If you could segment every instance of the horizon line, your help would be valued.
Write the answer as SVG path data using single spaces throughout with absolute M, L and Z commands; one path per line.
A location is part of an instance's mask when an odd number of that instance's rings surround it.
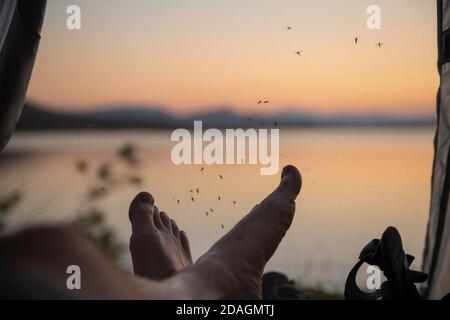
M 376 117 L 401 118 L 436 118 L 435 111 L 429 113 L 425 112 L 414 112 L 414 113 L 375 111 L 370 110 L 358 111 L 351 111 L 345 110 L 333 112 L 313 112 L 310 108 L 287 106 L 277 111 L 264 112 L 246 111 L 240 111 L 232 105 L 226 104 L 219 104 L 195 108 L 191 108 L 191 111 L 181 113 L 175 112 L 167 105 L 155 103 L 128 103 L 124 102 L 106 103 L 98 103 L 90 105 L 80 106 L 71 106 L 67 105 L 61 110 L 53 104 L 48 104 L 32 99 L 27 99 L 24 104 L 24 107 L 28 105 L 46 111 L 61 114 L 87 114 L 99 112 L 135 110 L 147 111 L 160 111 L 177 118 L 189 117 L 198 114 L 210 114 L 220 112 L 226 112 L 240 116 L 260 116 L 265 117 L 273 115 L 287 114 L 291 113 L 296 114 L 303 114 L 307 116 L 312 116 L 328 118 L 345 116 L 352 117 L 358 116 L 361 117 L 367 116 Z

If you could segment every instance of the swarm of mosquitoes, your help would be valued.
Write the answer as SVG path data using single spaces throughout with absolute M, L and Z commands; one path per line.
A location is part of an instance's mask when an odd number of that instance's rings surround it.
M 272 101 L 268 100 L 259 99 L 258 101 L 257 99 L 257 105 L 261 105 L 268 104 Z M 303 49 L 299 49 L 294 52 L 298 57 L 302 57 L 304 52 Z M 291 32 L 294 30 L 294 26 L 288 25 L 286 26 L 286 30 L 287 32 Z M 360 39 L 357 35 L 354 38 L 354 45 L 358 45 L 360 43 Z M 380 49 L 384 46 L 384 42 L 379 42 L 374 45 Z M 278 127 L 278 125 L 277 121 L 274 121 L 273 125 L 274 127 Z M 252 122 L 253 118 L 248 118 L 247 121 L 248 123 Z M 259 126 L 264 126 L 264 122 L 259 122 Z M 310 25 L 313 22 L 309 22 Z
M 194 202 L 196 201 L 195 196 L 200 194 L 200 188 L 189 189 L 190 195 L 191 193 L 190 201 Z M 271 103 L 271 101 L 266 99 L 257 99 L 257 105 L 267 105 Z M 214 214 L 214 209 L 210 208 L 209 210 L 204 211 L 205 215 L 208 217 Z M 303 57 L 303 49 L 299 49 L 294 52 L 298 57 Z M 356 36 L 353 41 L 354 41 L 354 45 L 358 45 L 360 42 L 360 37 Z M 383 42 L 379 42 L 374 45 L 380 49 L 383 47 L 384 43 Z M 291 32 L 294 30 L 293 26 L 286 26 L 286 31 Z M 273 125 L 275 128 L 278 127 L 278 122 L 274 120 Z M 222 198 L 219 194 L 217 197 L 217 201 L 222 201 Z M 218 175 L 218 179 L 224 180 L 223 175 Z M 248 124 L 254 120 L 251 118 L 247 118 Z M 232 201 L 233 207 L 235 207 L 238 201 Z M 199 172 L 204 172 L 206 168 L 202 167 Z M 260 121 L 259 124 L 260 126 L 264 126 L 264 122 Z M 225 229 L 224 224 L 221 224 L 221 229 Z M 179 204 L 182 202 L 178 198 L 177 203 Z
M 195 188 L 189 189 L 189 195 L 190 193 L 189 201 L 193 203 L 197 202 L 196 201 L 196 197 L 200 195 L 202 193 L 201 192 L 200 188 L 196 187 Z M 208 217 L 214 214 L 215 212 L 213 208 L 209 208 L 208 210 L 204 211 L 205 215 Z M 217 176 L 218 180 L 224 180 L 224 175 L 220 174 Z M 220 202 L 224 199 L 221 197 L 223 196 L 219 195 L 217 197 L 217 201 Z M 236 199 L 232 201 L 233 207 L 235 207 L 237 203 Z M 180 199 L 176 199 L 177 204 L 181 204 L 182 201 Z M 202 167 L 200 170 L 201 173 L 205 172 L 205 167 Z M 225 225 L 221 223 L 220 227 L 224 230 L 225 229 Z
M 118 156 L 124 160 L 131 167 L 137 164 L 134 147 L 131 145 L 126 145 L 119 151 Z M 108 163 L 103 163 L 98 170 L 98 178 L 101 180 L 106 181 L 110 180 L 111 170 L 111 165 Z M 94 199 L 103 196 L 108 190 L 104 187 L 99 187 L 90 189 L 90 197 Z M 81 159 L 76 165 L 79 172 L 86 172 L 88 169 L 88 163 Z M 194 204 L 196 200 L 195 196 L 200 194 L 200 188 L 193 188 L 188 191 L 191 195 L 190 199 Z M 130 176 L 128 179 L 129 184 L 140 185 L 142 182 L 142 178 L 134 176 Z M 262 99 L 257 100 L 257 105 L 266 105 L 271 103 L 271 100 Z M 205 211 L 205 215 L 208 217 L 214 213 L 214 209 L 212 208 Z M 303 57 L 303 49 L 300 49 L 294 52 L 299 57 Z M 354 37 L 354 45 L 358 45 L 360 42 L 359 36 Z M 374 45 L 380 49 L 381 49 L 385 43 L 379 42 Z M 293 26 L 286 26 L 286 30 L 289 32 L 293 31 Z M 224 180 L 223 175 L 219 174 L 218 177 L 219 180 Z M 222 197 L 218 195 L 217 200 L 222 202 Z M 273 126 L 278 127 L 277 121 L 274 121 Z M 237 201 L 233 200 L 232 203 L 235 208 Z M 205 170 L 204 166 L 199 171 L 203 173 Z M 177 204 L 181 203 L 181 199 L 176 199 Z M 252 118 L 248 118 L 247 121 L 252 123 Z M 225 229 L 224 224 L 221 224 L 221 228 Z M 258 123 L 263 127 L 264 122 Z

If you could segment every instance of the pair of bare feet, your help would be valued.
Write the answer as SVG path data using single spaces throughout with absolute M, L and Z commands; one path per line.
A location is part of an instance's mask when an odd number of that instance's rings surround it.
M 301 189 L 301 175 L 295 167 L 289 166 L 284 168 L 279 186 L 259 204 L 229 232 L 217 242 L 201 257 L 193 264 L 187 236 L 167 214 L 159 211 L 152 196 L 147 193 L 141 193 L 131 202 L 129 215 L 132 225 L 132 233 L 130 246 L 136 277 L 131 277 L 117 269 L 91 242 L 72 228 L 65 226 L 52 226 L 32 228 L 1 239 L 0 244 L 0 266 L 5 265 L 13 270 L 13 275 L 5 278 L 13 281 L 9 288 L 28 288 L 23 292 L 19 292 L 19 298 L 30 298 L 29 290 L 38 288 L 38 299 L 46 298 L 41 288 L 53 289 L 46 293 L 53 299 L 67 297 L 79 299 L 261 299 L 262 276 L 264 267 L 275 251 L 291 224 L 295 210 L 295 200 Z M 67 284 L 68 278 L 67 267 L 75 264 L 81 272 L 81 290 L 70 290 Z M 16 286 L 17 273 L 29 279 L 25 287 L 21 281 Z
M 286 166 L 283 171 L 280 185 L 231 230 L 193 264 L 188 237 L 166 213 L 158 210 L 153 197 L 147 193 L 140 193 L 131 203 L 129 213 L 132 229 L 130 247 L 135 275 L 146 279 L 165 282 L 180 290 L 180 296 L 189 298 L 232 299 L 261 299 L 263 270 L 267 262 L 272 256 L 291 224 L 295 213 L 295 200 L 301 189 L 301 175 L 294 166 Z

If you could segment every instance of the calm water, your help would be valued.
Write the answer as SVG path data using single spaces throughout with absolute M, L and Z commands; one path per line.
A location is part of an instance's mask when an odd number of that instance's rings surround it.
M 431 129 L 305 129 L 281 131 L 281 165 L 293 164 L 302 170 L 304 182 L 302 193 L 297 203 L 297 214 L 292 227 L 267 269 L 283 271 L 306 284 L 341 290 L 347 274 L 355 262 L 360 250 L 370 239 L 379 237 L 388 225 L 397 226 L 402 234 L 407 251 L 417 257 L 416 266 L 420 266 L 427 220 L 433 150 L 432 145 L 433 133 Z M 130 229 L 127 214 L 129 202 L 140 189 L 148 190 L 156 197 L 158 206 L 170 214 L 190 236 L 194 256 L 198 257 L 203 252 L 269 192 L 277 185 L 278 176 L 268 177 L 259 175 L 259 166 L 211 166 L 200 172 L 201 166 L 174 166 L 170 160 L 170 132 L 78 132 L 74 133 L 18 133 L 0 158 L 0 194 L 4 195 L 16 189 L 24 190 L 24 199 L 15 209 L 9 220 L 10 227 L 14 229 L 38 223 L 68 221 L 81 209 L 86 206 L 86 189 L 96 185 L 96 173 L 102 162 L 111 162 L 113 174 L 118 177 L 131 174 L 143 176 L 142 187 L 119 183 L 97 206 L 107 213 L 107 222 L 116 229 L 124 243 L 129 239 Z M 140 165 L 130 169 L 116 157 L 117 148 L 129 141 L 137 146 Z M 81 158 L 89 161 L 89 172 L 83 175 L 76 171 L 75 164 Z M 195 195 L 196 201 L 192 203 L 190 189 L 199 188 L 201 194 Z M 207 218 L 204 212 L 212 207 L 215 212 Z M 123 259 L 125 267 L 130 265 L 128 253 Z

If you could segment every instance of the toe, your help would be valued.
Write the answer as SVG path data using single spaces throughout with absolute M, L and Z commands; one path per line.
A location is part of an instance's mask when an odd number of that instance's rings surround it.
M 180 231 L 178 226 L 175 220 L 171 219 L 172 232 L 176 238 L 179 238 L 180 234 Z
M 163 223 L 163 224 L 167 229 L 172 230 L 172 224 L 170 219 L 166 213 L 165 212 L 161 212 L 161 219 Z
M 134 199 L 130 205 L 129 212 L 129 218 L 131 222 L 132 226 L 132 230 L 133 234 L 136 234 L 147 231 L 155 227 L 152 217 L 154 213 L 154 205 L 153 207 L 154 200 L 152 196 L 148 193 L 139 193 Z
M 164 226 L 163 222 L 162 221 L 161 215 L 159 211 L 158 207 L 155 206 L 154 208 L 154 212 L 153 219 L 155 226 L 159 229 L 163 228 Z
M 295 166 L 289 165 L 284 168 L 283 170 L 280 185 L 276 190 L 285 196 L 294 199 L 297 197 L 300 192 L 302 185 L 302 179 L 301 175 L 299 171 Z
M 189 240 L 185 232 L 186 231 L 180 231 L 180 238 L 183 249 L 185 250 L 188 255 L 188 257 L 192 262 L 192 258 L 191 253 Z

